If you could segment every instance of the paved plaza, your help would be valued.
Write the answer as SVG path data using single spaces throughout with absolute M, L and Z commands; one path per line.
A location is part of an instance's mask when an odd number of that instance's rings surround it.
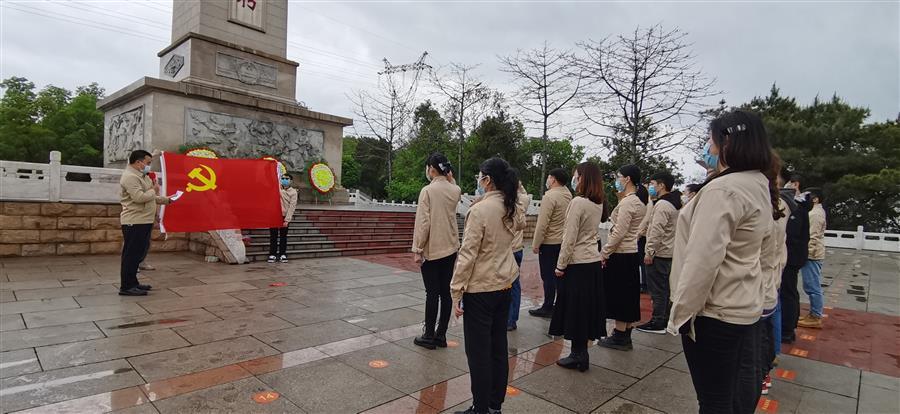
M 451 325 L 448 348 L 431 351 L 414 346 L 411 339 L 421 331 L 425 300 L 422 282 L 409 254 L 348 258 L 326 258 L 271 265 L 262 263 L 241 266 L 207 263 L 192 254 L 150 254 L 157 270 L 144 272 L 141 279 L 155 288 L 148 297 L 118 297 L 119 261 L 117 256 L 14 258 L 0 260 L 0 408 L 3 412 L 92 413 L 292 412 L 297 413 L 438 413 L 467 407 L 471 400 L 461 321 Z M 760 402 L 758 413 L 898 413 L 900 409 L 900 254 L 830 250 L 824 269 L 827 315 L 825 330 L 799 330 L 797 343 L 784 349 L 770 395 Z M 679 338 L 635 332 L 635 351 L 620 352 L 592 346 L 591 368 L 586 374 L 563 369 L 553 363 L 569 351 L 565 342 L 547 337 L 548 320 L 533 318 L 523 311 L 517 330 L 509 334 L 510 385 L 503 411 L 507 413 L 691 413 L 698 409 Z M 528 252 L 523 267 L 523 309 L 533 306 L 541 294 L 535 256 Z M 649 316 L 649 303 L 644 297 L 644 317 Z

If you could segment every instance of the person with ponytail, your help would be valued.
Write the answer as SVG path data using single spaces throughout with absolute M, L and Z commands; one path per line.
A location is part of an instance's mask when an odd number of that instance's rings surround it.
M 599 239 L 599 224 L 607 219 L 604 206 L 606 202 L 600 167 L 594 162 L 583 162 L 577 166 L 573 174 L 572 185 L 577 195 L 568 205 L 564 224 L 563 237 L 555 272 L 558 282 L 558 294 L 548 333 L 553 336 L 561 336 L 571 341 L 571 355 L 557 361 L 558 365 L 570 369 L 577 369 L 583 372 L 589 369 L 588 343 L 606 336 L 606 319 L 604 315 L 604 304 L 602 270 L 597 246 Z
M 439 153 L 433 153 L 427 160 L 425 168 L 425 176 L 429 183 L 420 192 L 417 205 L 412 248 L 416 262 L 420 264 L 423 281 L 426 290 L 425 319 L 422 335 L 413 339 L 414 344 L 432 350 L 438 347 L 446 347 L 446 334 L 451 314 L 452 302 L 450 292 L 450 283 L 459 245 L 456 211 L 461 197 L 461 190 L 453 181 L 451 164 L 445 156 Z M 437 311 L 440 300 L 440 313 Z
M 716 169 L 699 190 L 692 201 L 683 207 L 677 222 L 672 271 L 670 276 L 672 305 L 667 330 L 671 334 L 681 334 L 682 344 L 699 404 L 699 413 L 753 413 L 761 391 L 758 362 L 760 349 L 757 325 L 763 312 L 766 293 L 763 282 L 767 277 L 763 269 L 772 266 L 768 261 L 775 256 L 770 254 L 762 255 L 764 240 L 773 236 L 775 210 L 779 207 L 777 194 L 770 190 L 770 182 L 766 175 L 772 164 L 772 150 L 761 117 L 747 111 L 737 110 L 722 115 L 711 122 L 705 157 Z
M 641 319 L 640 304 L 640 264 L 642 258 L 638 252 L 638 241 L 641 224 L 647 211 L 648 193 L 641 184 L 640 170 L 637 166 L 630 164 L 621 167 L 614 182 L 617 192 L 623 195 L 609 218 L 613 224 L 607 242 L 601 249 L 601 260 L 605 269 L 603 273 L 607 318 L 615 319 L 615 328 L 611 335 L 601 340 L 598 345 L 616 350 L 629 351 L 633 349 L 631 338 L 632 326 Z
M 530 315 L 538 317 L 552 317 L 557 291 L 557 282 L 555 274 L 555 267 L 558 261 L 568 206 L 572 199 L 572 195 L 566 184 L 570 183 L 569 172 L 561 168 L 555 168 L 549 172 L 545 182 L 546 190 L 542 198 L 539 212 L 532 239 L 532 252 L 538 255 L 540 275 L 542 280 L 544 297 L 542 306 L 536 309 L 529 310 Z
M 516 233 L 513 243 L 513 254 L 519 271 L 512 285 L 510 309 L 506 331 L 513 331 L 517 329 L 517 324 L 521 303 L 521 286 L 519 277 L 524 253 L 524 228 Z M 517 192 L 518 196 L 517 201 L 517 210 L 521 215 L 521 219 L 524 223 L 527 209 L 531 202 L 531 196 L 527 192 L 521 182 L 519 182 Z
M 524 215 L 517 205 L 519 180 L 517 173 L 504 159 L 492 158 L 481 163 L 476 185 L 484 194 L 482 200 L 470 207 L 465 223 L 463 238 L 450 287 L 456 316 L 462 316 L 466 355 L 470 372 L 473 406 L 459 414 L 484 414 L 494 411 L 500 411 L 505 397 L 508 375 L 507 323 L 511 298 L 511 288 L 519 269 L 513 255 L 513 243 L 516 233 L 525 228 Z

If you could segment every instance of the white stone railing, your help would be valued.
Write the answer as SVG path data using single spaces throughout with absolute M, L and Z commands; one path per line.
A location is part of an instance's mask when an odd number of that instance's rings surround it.
M 856 232 L 830 230 L 826 230 L 825 235 L 825 247 L 844 248 L 862 250 L 867 250 L 893 252 L 900 252 L 900 234 L 877 233 L 873 232 L 865 232 L 862 226 L 859 226 Z
M 119 181 L 122 171 L 118 169 L 65 165 L 61 164 L 61 153 L 53 150 L 50 154 L 50 162 L 46 164 L 0 160 L 0 200 L 9 201 L 87 202 L 102 203 L 119 203 Z M 66 178 L 69 173 L 77 173 L 87 175 L 91 181 L 71 181 Z
M 404 201 L 398 202 L 391 200 L 392 201 L 374 199 L 357 189 L 349 191 L 349 202 L 357 206 L 381 206 L 396 207 L 416 209 L 418 203 L 407 203 Z

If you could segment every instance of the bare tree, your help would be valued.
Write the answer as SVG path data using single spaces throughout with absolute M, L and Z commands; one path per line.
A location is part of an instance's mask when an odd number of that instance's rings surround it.
M 467 65 L 451 62 L 449 65 L 430 71 L 430 80 L 440 94 L 447 98 L 446 112 L 451 125 L 456 126 L 458 149 L 458 168 L 462 166 L 463 149 L 466 136 L 466 128 L 469 124 L 474 128 L 478 121 L 498 100 L 502 100 L 502 95 L 486 86 L 483 82 L 474 72 L 478 65 Z M 457 171 L 456 175 L 457 181 L 462 179 L 462 171 Z
M 428 53 L 426 51 L 416 64 L 393 66 L 384 58 L 386 69 L 379 73 L 378 87 L 375 91 L 359 90 L 348 96 L 352 103 L 355 116 L 362 120 L 367 133 L 388 142 L 389 146 L 384 156 L 387 162 L 387 186 L 392 183 L 394 149 L 401 144 L 401 139 L 405 137 L 414 108 L 414 102 L 418 83 L 423 69 L 430 68 L 422 62 Z
M 514 96 L 514 102 L 523 112 L 523 117 L 528 123 L 540 125 L 542 129 L 542 145 L 540 157 L 542 177 L 546 176 L 548 130 L 561 124 L 555 115 L 571 104 L 582 86 L 582 77 L 579 71 L 572 71 L 573 55 L 568 51 L 554 50 L 545 40 L 543 47 L 525 51 L 519 50 L 515 56 L 500 57 L 501 71 L 512 75 L 517 86 Z M 541 187 L 541 195 L 545 189 Z
M 578 42 L 584 56 L 576 60 L 576 64 L 584 75 L 586 83 L 584 93 L 580 95 L 579 106 L 587 121 L 589 134 L 603 139 L 605 145 L 610 146 L 616 151 L 625 152 L 632 158 L 659 156 L 685 143 L 694 134 L 706 107 L 705 100 L 720 93 L 712 90 L 716 79 L 707 77 L 696 67 L 695 58 L 686 40 L 687 34 L 679 29 L 667 30 L 658 25 L 644 29 L 638 28 L 628 36 L 620 35 L 597 41 Z

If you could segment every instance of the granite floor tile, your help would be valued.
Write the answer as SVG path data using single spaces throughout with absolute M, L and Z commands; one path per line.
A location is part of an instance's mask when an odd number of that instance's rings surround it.
M 342 320 L 337 320 L 291 328 L 253 335 L 265 343 L 283 352 L 291 351 L 325 344 L 350 338 L 367 335 L 369 331 L 355 326 Z
M 194 297 L 170 299 L 152 300 L 140 303 L 139 305 L 151 313 L 158 313 L 175 311 L 179 310 L 194 309 L 230 304 L 239 304 L 243 302 L 227 294 L 214 295 Z
M 637 378 L 642 378 L 672 358 L 675 354 L 654 348 L 647 347 L 642 345 L 635 344 L 633 350 L 629 352 L 618 351 L 598 346 L 589 346 L 590 363 L 605 368 L 627 375 Z
M 370 297 L 379 297 L 400 294 L 405 294 L 419 291 L 424 292 L 424 287 L 421 281 L 417 282 L 412 282 L 396 283 L 374 286 L 370 286 L 359 288 L 349 290 Z
M 512 382 L 518 379 L 531 374 L 545 367 L 541 365 L 523 358 L 515 357 L 508 358 L 509 364 L 509 369 L 508 382 Z
M 209 370 L 162 380 L 152 382 L 141 386 L 145 393 L 151 401 L 155 401 L 169 398 L 179 395 L 235 381 L 253 376 L 250 372 L 235 364 Z
M 147 314 L 145 310 L 136 304 L 118 304 L 75 309 L 38 312 L 23 314 L 24 319 L 27 327 L 32 328 L 60 325 L 65 325 L 75 323 L 119 318 Z
M 766 399 L 778 401 L 777 412 L 782 413 L 812 414 L 829 413 L 852 413 L 857 411 L 857 403 L 855 399 L 806 387 L 776 379 Z
M 387 276 L 365 277 L 358 279 L 364 283 L 370 286 L 386 285 L 389 284 L 411 282 L 414 280 L 412 279 L 401 276 L 395 275 L 385 275 Z
M 471 389 L 471 380 L 470 375 L 466 374 L 424 388 L 410 395 L 419 401 L 439 411 L 444 410 L 462 403 L 472 398 Z
M 160 313 L 115 319 L 94 322 L 108 336 L 115 336 L 166 329 L 188 326 L 194 325 L 198 323 L 221 320 L 219 318 L 203 309 L 191 309 L 177 311 Z
M 184 347 L 191 345 L 187 341 L 170 330 L 163 330 L 159 331 L 139 333 L 87 341 L 39 347 L 36 350 L 42 366 L 47 370 L 124 358 Z
M 797 376 L 793 379 L 782 379 L 782 381 L 790 382 L 807 387 L 854 398 L 858 397 L 860 374 L 859 370 L 798 357 L 782 354 L 779 358 L 779 369 L 794 371 Z
M 662 412 L 619 397 L 616 397 L 603 405 L 591 414 L 664 414 Z
M 392 401 L 363 412 L 362 414 L 437 414 L 439 411 L 433 408 L 428 405 L 409 396 L 407 396 L 402 398 Z
M 256 378 L 247 378 L 236 381 L 154 402 L 159 412 L 163 414 L 174 413 L 285 413 L 300 412 L 296 405 L 286 398 L 282 397 L 265 404 L 258 404 L 251 398 L 255 393 L 270 391 L 272 389 Z
M 223 283 L 207 285 L 200 285 L 176 287 L 169 288 L 179 295 L 184 297 L 205 296 L 230 292 L 237 291 L 242 291 L 255 289 L 255 287 L 243 282 L 233 282 L 229 283 Z
M 326 414 L 356 412 L 364 411 L 404 396 L 404 394 L 345 364 L 333 359 L 326 359 L 258 376 L 258 378 L 295 403 L 305 412 L 312 414 Z
M 556 364 L 556 361 L 568 355 L 570 350 L 568 340 L 564 343 L 558 342 L 553 342 L 542 345 L 539 347 L 518 354 L 517 357 L 532 361 L 545 366 Z
M 129 408 L 113 411 L 109 414 L 159 414 L 159 412 L 151 403 L 145 403 L 147 404 L 142 404 Z
M 81 323 L 41 328 L 25 329 L 3 333 L 0 337 L 0 351 L 5 351 L 36 347 L 103 338 L 103 334 L 92 322 Z
M 256 314 L 233 319 L 209 322 L 174 329 L 177 333 L 193 344 L 199 344 L 217 341 L 225 339 L 285 329 L 295 327 L 290 323 L 271 314 Z
M 572 413 L 572 411 L 548 401 L 537 397 L 526 392 L 519 391 L 516 395 L 512 395 L 508 393 L 502 406 L 502 412 L 529 414 L 563 414 Z M 446 411 L 451 413 L 457 410 L 464 410 L 471 406 L 472 402 L 469 400 Z
M 20 281 L 0 282 L 0 290 L 13 290 L 13 291 L 30 289 L 53 288 L 62 287 L 62 284 L 57 280 L 44 279 L 46 280 Z
M 305 308 L 306 306 L 290 300 L 276 298 L 268 300 L 256 302 L 215 306 L 206 308 L 208 311 L 224 319 L 229 319 L 251 314 L 272 313 L 296 309 Z
M 618 396 L 626 399 L 660 411 L 676 413 L 698 412 L 699 407 L 690 374 L 663 367 L 658 369 L 629 388 Z
M 105 413 L 110 412 L 120 413 L 124 410 L 143 406 L 148 407 L 155 412 L 148 400 L 138 387 L 132 387 L 93 395 L 38 407 L 23 411 L 18 412 L 17 414 L 44 414 L 42 413 L 65 414 Z
M 96 278 L 98 275 L 90 269 L 84 270 L 59 272 L 49 271 L 51 272 L 20 274 L 10 274 L 9 277 L 10 282 L 23 282 L 45 280 L 55 280 L 59 281 L 64 280 L 72 280 Z
M 275 354 L 279 352 L 250 336 L 234 339 L 210 343 L 129 358 L 128 360 L 141 375 L 149 381 L 153 381 L 207 370 Z
M 687 363 L 686 359 L 683 353 L 681 353 L 671 359 L 663 365 L 663 366 L 680 371 L 686 373 L 690 373 Z
M 666 351 L 672 353 L 679 353 L 683 351 L 680 336 L 675 336 L 667 334 L 663 335 L 646 333 L 634 330 L 632 334 L 632 339 L 634 343 Z
M 56 298 L 109 294 L 114 294 L 118 292 L 117 288 L 111 285 L 88 285 L 68 287 L 63 287 L 36 289 L 20 290 L 15 293 L 18 300 L 32 300 Z
M 17 330 L 25 329 L 25 325 L 21 315 L 19 314 L 11 314 L 9 315 L 0 315 L 0 332 L 12 331 Z
M 336 356 L 360 350 L 369 348 L 386 343 L 387 341 L 378 337 L 373 334 L 370 334 L 329 343 L 314 347 L 318 350 L 330 356 Z
M 267 279 L 271 277 L 271 274 L 252 272 L 247 272 L 243 273 L 236 273 L 219 275 L 199 276 L 194 278 L 206 284 L 217 284 L 233 282 L 241 282 L 254 280 Z
M 322 292 L 314 292 L 299 288 L 297 293 L 284 297 L 310 307 L 342 305 L 352 304 L 352 302 L 369 298 L 370 297 L 350 290 L 338 290 Z
M 395 341 L 394 344 L 458 369 L 464 372 L 469 372 L 468 361 L 465 352 L 465 341 L 463 337 L 447 335 L 448 345 L 453 345 L 446 348 L 439 348 L 434 350 L 430 350 L 416 345 L 412 342 L 414 337 L 410 337 Z M 421 334 L 421 326 L 415 334 L 417 335 Z
M 386 296 L 382 297 L 365 299 L 351 302 L 352 305 L 365 309 L 371 312 L 378 312 L 407 307 L 423 303 L 425 301 L 400 294 L 396 295 Z
M 33 349 L 29 348 L 20 350 L 4 352 L 0 353 L 0 378 L 5 378 L 43 371 Z
M 88 365 L 30 374 L 0 380 L 0 396 L 3 400 L 3 411 L 14 411 L 73 399 L 110 391 L 132 387 L 143 383 L 144 381 L 125 360 L 117 360 Z
M 377 337 L 384 339 L 390 342 L 398 341 L 403 339 L 412 338 L 418 335 L 422 332 L 422 324 L 414 324 L 411 325 L 375 333 Z
M 303 288 L 312 292 L 324 292 L 357 288 L 370 286 L 360 281 L 355 279 L 353 280 L 342 280 L 325 282 L 314 284 L 304 285 Z
M 154 290 L 148 296 L 124 296 L 118 295 L 118 292 L 109 294 L 85 296 L 78 296 L 74 298 L 82 307 L 89 307 L 120 304 L 125 303 L 141 303 L 156 300 L 182 298 L 170 290 L 157 290 L 154 286 Z
M 0 290 L 0 303 L 12 302 L 16 301 L 16 298 L 14 292 L 10 290 Z
M 381 345 L 350 353 L 338 357 L 341 361 L 394 388 L 409 394 L 436 383 L 441 382 L 461 375 L 465 372 L 405 348 L 389 343 Z M 390 364 L 384 368 L 373 368 L 368 365 L 373 360 L 381 360 L 386 361 Z
M 424 322 L 424 314 L 406 308 L 402 308 L 382 312 L 372 313 L 346 318 L 345 320 L 355 325 L 369 330 L 375 332 L 380 332 Z
M 312 324 L 339 319 L 352 317 L 365 314 L 370 312 L 354 306 L 337 304 L 329 304 L 327 305 L 311 305 L 307 308 L 293 310 L 275 313 L 275 315 L 292 323 L 299 326 Z
M 306 348 L 243 362 L 238 365 L 255 375 L 272 372 L 327 358 L 330 356 L 315 348 Z
M 583 373 L 551 365 L 511 383 L 511 385 L 517 388 L 570 410 L 580 412 L 591 412 L 614 397 L 635 382 L 635 379 L 603 368 L 594 367 Z
M 309 292 L 295 286 L 270 287 L 271 281 L 255 290 L 230 292 L 229 295 L 246 303 L 254 304 L 276 299 L 285 299 L 294 295 L 308 294 Z M 302 304 L 301 302 L 291 299 L 287 299 L 297 302 Z
M 861 382 L 862 385 L 867 385 L 895 391 L 900 391 L 900 378 L 890 376 L 866 371 L 862 371 Z
M 900 398 L 897 391 L 866 384 L 860 385 L 860 394 L 858 402 L 858 413 L 863 414 L 900 413 Z

